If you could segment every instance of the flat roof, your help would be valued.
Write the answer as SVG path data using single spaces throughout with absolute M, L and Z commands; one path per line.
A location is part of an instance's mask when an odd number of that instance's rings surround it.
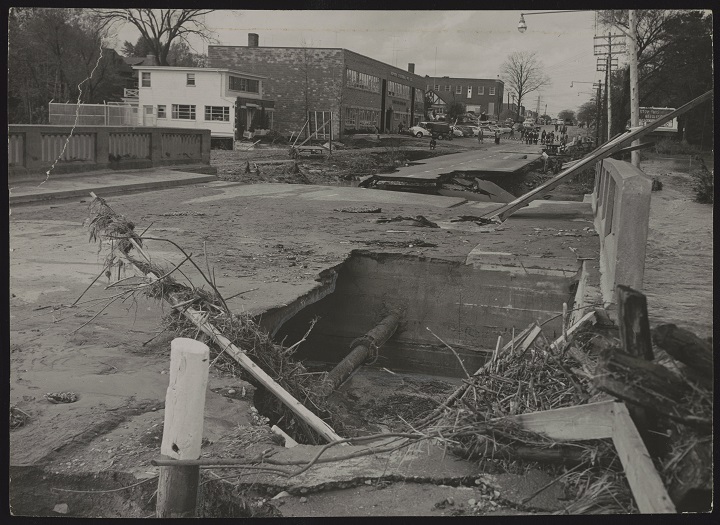
M 195 67 L 164 66 L 141 66 L 132 66 L 133 69 L 138 70 L 142 69 L 176 71 L 188 71 L 193 72 L 197 71 L 206 72 L 225 72 L 261 79 L 266 79 L 267 77 L 226 68 L 217 68 Z

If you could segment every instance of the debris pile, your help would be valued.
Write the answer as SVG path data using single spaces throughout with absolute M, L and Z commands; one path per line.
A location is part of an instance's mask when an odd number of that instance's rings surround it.
M 142 247 L 143 238 L 134 231 L 134 224 L 112 210 L 102 198 L 95 196 L 89 207 L 91 216 L 88 222 L 91 241 L 110 243 L 110 250 L 106 258 L 103 273 L 109 276 L 124 266 L 132 266 L 144 275 L 144 282 L 129 287 L 123 294 L 142 293 L 153 299 L 164 299 L 174 306 L 165 320 L 165 328 L 173 330 L 180 336 L 198 338 L 202 332 L 210 331 L 222 334 L 228 342 L 212 360 L 227 360 L 234 366 L 227 353 L 231 344 L 240 349 L 295 400 L 299 400 L 321 418 L 331 422 L 339 429 L 343 425 L 334 415 L 323 398 L 318 393 L 322 378 L 308 373 L 302 364 L 292 358 L 297 345 L 287 348 L 278 345 L 247 315 L 231 313 L 215 284 L 214 276 L 208 265 L 206 274 L 183 249 L 171 240 L 148 237 L 144 239 L 171 242 L 186 258 L 170 270 L 152 263 Z M 257 394 L 267 387 L 251 375 L 245 378 L 257 388 L 255 402 L 259 410 L 276 416 L 276 422 L 296 439 L 313 444 L 322 442 L 316 432 L 300 419 L 295 416 L 276 396 Z M 189 260 L 212 290 L 193 285 L 187 286 L 174 279 L 172 274 Z M 192 323 L 189 317 L 198 321 Z

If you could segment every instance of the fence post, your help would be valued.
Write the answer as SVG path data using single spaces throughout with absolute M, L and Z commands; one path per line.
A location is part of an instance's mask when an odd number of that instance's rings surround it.
M 186 338 L 175 338 L 171 343 L 171 359 L 169 381 L 166 397 L 163 436 L 161 447 L 161 455 L 166 458 L 177 459 L 199 459 L 203 430 L 203 418 L 209 367 L 209 348 L 201 342 Z M 199 466 L 160 467 L 157 497 L 156 517 L 161 518 L 195 517 L 197 512 L 197 500 L 199 481 Z

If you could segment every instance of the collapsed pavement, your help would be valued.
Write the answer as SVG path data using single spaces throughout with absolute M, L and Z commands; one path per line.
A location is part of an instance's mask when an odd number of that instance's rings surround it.
M 479 243 L 486 245 L 481 248 L 474 250 L 476 256 L 480 256 L 481 264 L 486 261 L 488 265 L 495 267 L 492 271 L 497 271 L 498 267 L 504 267 L 507 271 L 511 267 L 515 268 L 510 273 L 516 272 L 520 274 L 524 273 L 529 274 L 533 271 L 548 269 L 558 270 L 562 273 L 567 272 L 571 275 L 577 274 L 578 268 L 585 265 L 578 265 L 578 262 L 586 261 L 592 261 L 593 257 L 588 257 L 589 253 L 584 253 L 579 256 L 577 254 L 578 246 L 567 246 L 561 242 L 555 249 L 555 255 L 561 254 L 556 259 L 569 259 L 569 261 L 574 262 L 575 269 L 575 273 L 569 270 L 565 270 L 562 263 L 560 268 L 548 268 L 542 264 L 538 265 L 539 261 L 531 259 L 531 256 L 517 249 L 517 241 L 535 234 L 542 235 L 542 231 L 551 232 L 552 237 L 557 237 L 558 241 L 569 240 L 560 238 L 565 237 L 569 237 L 574 241 L 578 241 L 582 244 L 582 237 L 588 238 L 587 246 L 591 248 L 594 243 L 591 240 L 593 236 L 591 231 L 579 228 L 554 228 L 551 226 L 544 230 L 543 228 L 535 229 L 530 232 L 529 224 L 537 224 L 538 218 L 542 217 L 546 218 L 551 217 L 556 217 L 559 213 L 558 226 L 562 223 L 566 224 L 574 219 L 582 219 L 582 213 L 578 214 L 577 209 L 573 211 L 572 206 L 564 207 L 558 203 L 543 203 L 541 202 L 522 212 L 516 214 L 508 221 L 504 222 L 504 227 L 497 227 L 493 230 L 493 225 L 479 225 L 471 223 L 461 223 L 461 226 L 454 229 L 450 226 L 445 229 L 441 227 L 439 230 L 445 234 L 449 231 L 460 232 L 464 236 L 477 239 L 491 234 L 500 235 L 502 239 L 514 240 L 513 247 L 508 249 L 508 251 L 502 251 L 486 250 L 487 243 Z M 424 230 L 422 236 L 423 244 L 419 243 L 415 240 L 407 241 L 404 246 L 408 249 L 414 249 L 417 251 L 418 246 L 422 247 L 422 257 L 426 257 L 429 247 L 431 255 L 435 248 L 441 246 L 448 249 L 453 243 L 449 242 L 442 242 L 440 232 L 426 233 Z M 333 202 L 332 196 L 337 198 L 338 194 L 329 195 L 326 193 L 314 191 L 305 192 L 287 192 L 294 195 L 284 195 L 287 197 L 299 196 L 304 200 L 303 204 L 307 205 L 314 201 L 318 201 L 327 203 L 327 201 Z M 436 216 L 425 213 L 432 220 L 442 225 L 442 219 L 445 219 L 449 225 L 458 224 L 451 221 L 457 217 L 446 210 L 439 209 Z M 588 277 L 583 289 L 589 293 L 592 289 L 593 285 L 597 285 L 597 279 L 588 274 Z M 458 250 L 456 246 L 455 250 L 448 250 L 451 254 L 451 260 L 453 252 L 459 260 L 463 255 L 465 251 L 465 258 L 472 250 L 462 249 Z M 14 433 L 18 436 L 23 433 L 26 437 L 32 433 L 27 430 L 32 428 L 32 423 L 22 427 Z M 519 217 L 521 220 L 523 213 L 529 213 L 532 217 L 522 228 L 522 222 L 513 222 Z M 362 225 L 363 229 L 376 228 L 383 223 L 374 222 L 375 226 L 370 223 L 365 222 Z M 270 198 L 278 198 L 283 192 L 277 192 L 273 190 L 263 195 L 273 197 Z M 395 236 L 402 233 L 415 233 L 410 231 L 394 231 L 385 231 L 385 233 L 390 233 Z M 543 252 L 544 258 L 553 259 L 553 250 Z M 440 250 L 436 251 L 441 253 L 438 258 L 443 258 L 447 259 L 448 255 Z M 261 187 L 259 192 L 255 190 L 254 197 L 264 194 Z M 520 264 L 507 264 L 514 261 L 514 256 L 519 259 Z M 80 392 L 80 400 L 85 399 L 87 392 Z M 493 240 L 488 244 L 498 244 L 502 245 L 502 241 L 497 241 Z M 565 248 L 573 248 L 572 250 L 568 250 L 572 255 L 565 254 Z M 221 193 L 224 193 L 222 185 L 218 189 L 213 188 L 213 192 L 219 189 Z M 506 229 L 515 230 L 513 233 L 503 233 Z M 517 230 L 511 227 L 516 225 L 521 225 Z M 62 453 L 62 445 L 56 449 Z M 550 238 L 546 240 L 551 243 L 555 240 Z M 275 293 L 280 296 L 279 291 L 279 286 Z M 271 303 L 274 298 L 271 298 L 266 302 Z M 401 240 L 397 246 L 403 246 Z M 515 232 L 515 239 L 508 239 L 513 236 Z M 195 249 L 199 247 L 196 240 Z M 230 292 L 223 295 L 231 296 Z M 294 260 L 288 258 L 287 260 L 294 262 Z M 452 212 L 457 212 L 457 209 L 453 209 Z M 352 242 L 344 241 L 351 245 Z M 189 247 L 184 242 L 183 246 Z M 482 258 L 487 256 L 487 261 Z M 556 206 L 554 208 L 548 206 L 548 205 Z M 403 211 L 407 216 L 407 211 L 403 210 Z M 428 245 L 436 244 L 436 246 L 428 246 Z M 587 218 L 583 220 L 590 222 Z M 188 244 L 192 245 L 192 240 Z M 314 287 L 311 286 L 309 292 Z M 32 400 L 27 400 L 28 404 Z M 348 253 L 346 248 L 345 255 Z M 237 198 L 237 192 L 234 196 Z M 440 241 L 435 243 L 431 241 Z M 27 406 L 21 407 L 27 409 Z M 461 201 L 460 205 L 464 205 Z M 280 208 L 284 208 L 281 204 Z M 275 306 L 279 303 L 275 302 Z M 260 311 L 264 311 L 261 307 Z M 279 218 L 279 215 L 274 218 Z M 325 234 L 330 233 L 326 231 Z M 570 267 L 573 266 L 571 262 Z M 291 296 L 294 294 L 287 294 Z M 552 262 L 557 263 L 557 261 Z

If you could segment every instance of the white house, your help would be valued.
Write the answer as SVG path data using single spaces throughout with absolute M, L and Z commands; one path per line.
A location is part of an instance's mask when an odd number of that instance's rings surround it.
M 263 100 L 263 77 L 229 69 L 142 65 L 132 67 L 138 73 L 138 125 L 210 129 L 212 138 L 241 138 L 243 133 L 251 128 L 254 118 L 264 111 L 271 128 L 274 106 L 273 101 Z

